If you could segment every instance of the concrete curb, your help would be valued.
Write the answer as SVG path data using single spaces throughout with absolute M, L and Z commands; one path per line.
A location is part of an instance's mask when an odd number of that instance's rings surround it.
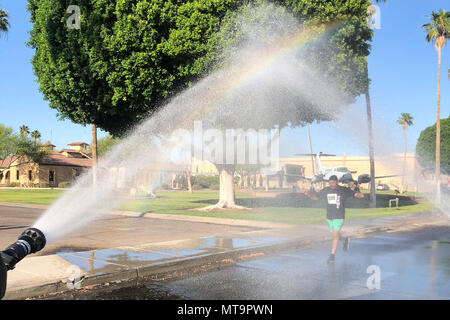
M 121 210 L 114 210 L 105 214 L 140 218 L 147 218 L 167 220 L 172 220 L 196 222 L 217 224 L 235 226 L 246 226 L 250 227 L 271 229 L 276 228 L 288 228 L 293 226 L 290 224 L 276 223 L 272 222 L 237 219 L 219 218 L 183 215 L 167 214 L 162 214 L 146 212 L 127 211 Z M 0 205 L 4 206 L 28 208 L 46 209 L 51 206 L 43 205 L 26 204 L 7 202 L 0 202 Z
M 131 211 L 112 211 L 107 214 L 116 215 L 133 217 L 146 218 L 158 219 L 167 220 L 172 220 L 185 221 L 207 223 L 227 225 L 234 226 L 245 226 L 259 228 L 275 229 L 280 228 L 290 228 L 294 225 L 290 224 L 277 223 L 264 221 L 259 221 L 240 219 L 219 218 L 211 217 L 192 216 L 186 215 L 165 214 L 153 213 L 146 212 L 142 213 Z
M 25 288 L 18 288 L 7 292 L 5 298 L 10 300 L 32 298 L 57 298 L 66 294 L 76 295 L 96 290 L 108 290 L 112 284 L 115 288 L 135 286 L 150 280 L 161 280 L 180 277 L 188 273 L 205 271 L 225 265 L 247 260 L 266 255 L 274 254 L 289 250 L 302 248 L 322 243 L 331 239 L 330 235 L 325 236 L 317 234 L 316 236 L 299 237 L 268 244 L 256 245 L 235 249 L 225 249 L 219 252 L 193 257 L 181 257 L 168 262 L 145 266 L 132 267 L 121 270 L 100 274 L 92 275 L 87 274 L 82 281 L 82 288 L 78 290 L 69 289 L 63 280 L 51 283 Z M 350 231 L 346 232 L 346 236 L 357 238 L 382 232 L 408 231 L 434 225 L 448 225 L 448 219 L 436 217 L 422 217 L 418 215 L 408 220 L 404 217 L 398 221 L 387 225 L 359 226 L 350 226 Z

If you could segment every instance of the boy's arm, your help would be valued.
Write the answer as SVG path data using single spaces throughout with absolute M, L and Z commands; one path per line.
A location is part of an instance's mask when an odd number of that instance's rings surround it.
M 362 199 L 364 198 L 364 194 L 361 193 L 359 187 L 357 186 L 356 185 L 353 195 L 355 198 Z
M 320 193 L 313 192 L 315 193 L 312 193 L 307 190 L 304 193 L 306 196 L 312 200 L 318 200 L 322 191 L 318 192 Z

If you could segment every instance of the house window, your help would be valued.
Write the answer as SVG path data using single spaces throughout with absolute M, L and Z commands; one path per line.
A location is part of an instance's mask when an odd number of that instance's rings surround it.
M 32 170 L 29 170 L 28 173 L 28 178 L 30 182 L 32 179 Z
M 19 180 L 19 176 L 20 174 L 18 169 L 16 172 L 16 180 Z
M 49 174 L 49 182 L 54 182 L 54 171 L 51 171 L 50 169 Z

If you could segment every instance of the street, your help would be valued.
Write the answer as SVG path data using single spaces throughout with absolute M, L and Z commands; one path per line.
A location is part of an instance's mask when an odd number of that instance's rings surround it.
M 81 228 L 54 242 L 48 243 L 44 249 L 34 255 L 47 255 L 56 253 L 82 251 L 98 249 L 105 249 L 120 246 L 131 246 L 137 243 L 146 243 L 177 240 L 189 238 L 225 235 L 232 233 L 250 231 L 256 229 L 251 227 L 223 225 L 197 222 L 154 219 L 141 217 L 132 217 L 112 215 L 103 215 Z M 0 205 L 0 251 L 15 241 L 22 231 L 33 224 L 45 210 L 41 209 L 16 206 Z
M 325 244 L 306 249 L 294 251 L 238 263 L 216 270 L 173 281 L 153 282 L 138 288 L 121 289 L 110 293 L 96 294 L 95 299 L 254 299 L 450 299 L 450 228 L 447 226 L 426 228 L 413 232 L 386 233 L 358 239 L 352 239 L 349 252 L 343 252 L 339 246 L 334 265 L 326 265 L 326 258 L 328 257 L 330 244 Z M 377 268 L 379 272 L 379 284 L 376 278 Z M 88 296 L 79 298 L 94 298 Z

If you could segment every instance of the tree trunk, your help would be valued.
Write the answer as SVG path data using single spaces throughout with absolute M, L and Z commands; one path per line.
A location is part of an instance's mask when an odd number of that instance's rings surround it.
M 315 170 L 314 157 L 312 153 L 313 152 L 312 149 L 312 145 L 310 131 L 310 126 L 311 125 L 307 124 L 308 133 L 309 143 L 309 147 L 311 156 L 312 168 L 312 175 L 316 174 L 315 173 Z
M 96 184 L 97 180 L 97 134 L 96 125 L 94 124 L 92 124 L 92 149 L 93 169 L 93 184 Z
M 366 97 L 366 107 L 368 126 L 369 149 L 370 167 L 370 207 L 375 209 L 376 205 L 376 194 L 375 181 L 374 179 L 375 175 L 374 152 L 373 142 L 372 119 L 371 107 L 370 100 L 369 89 L 368 87 L 365 95 Z M 368 71 L 367 57 L 366 60 L 366 67 Z
M 438 49 L 438 74 L 437 97 L 437 111 L 436 134 L 436 157 L 435 168 L 436 188 L 436 203 L 439 204 L 440 202 L 440 80 L 441 58 L 441 46 Z
M 402 192 L 405 191 L 405 182 L 406 166 L 406 162 L 407 144 L 406 127 L 406 125 L 403 126 L 404 138 L 404 155 L 402 173 L 402 182 L 401 184 Z
M 220 185 L 219 194 L 219 200 L 217 204 L 199 209 L 201 211 L 208 211 L 216 209 L 234 208 L 235 209 L 247 209 L 244 207 L 235 204 L 235 188 L 234 179 L 235 165 L 216 165 L 219 172 Z
M 186 172 L 186 176 L 187 182 L 188 192 L 190 193 L 194 192 L 192 190 L 191 178 L 191 174 L 189 170 L 187 171 Z
M 227 166 L 223 166 L 220 170 L 220 192 L 219 201 L 217 205 L 218 207 L 223 208 L 231 207 L 235 206 L 235 197 L 234 174 L 234 170 Z

